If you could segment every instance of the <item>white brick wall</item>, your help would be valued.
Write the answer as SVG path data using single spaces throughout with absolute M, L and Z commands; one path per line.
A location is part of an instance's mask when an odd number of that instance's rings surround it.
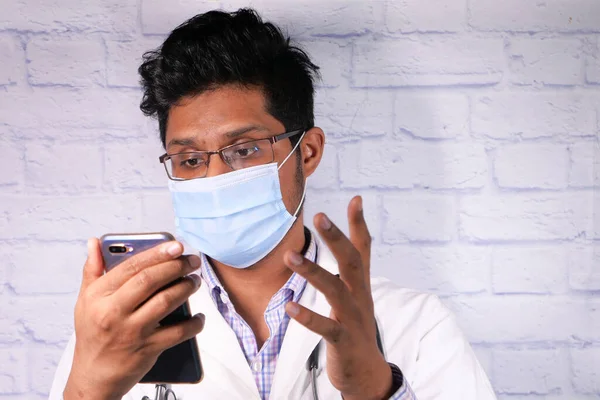
M 173 230 L 173 215 L 160 164 L 156 122 L 145 119 L 138 110 L 140 97 L 137 70 L 143 52 L 156 46 L 173 27 L 196 13 L 219 7 L 230 9 L 251 5 L 295 35 L 322 69 L 315 109 L 318 125 L 325 129 L 328 141 L 321 169 L 310 179 L 305 218 L 310 226 L 315 212 L 324 211 L 345 228 L 345 204 L 355 193 L 364 195 L 368 223 L 374 239 L 373 271 L 404 285 L 438 294 L 453 309 L 492 380 L 501 400 L 589 400 L 600 396 L 600 2 L 594 0 L 380 0 L 376 1 L 316 0 L 210 0 L 206 1 L 114 0 L 19 0 L 3 2 L 0 18 L 0 278 L 0 399 L 37 400 L 46 396 L 61 349 L 72 330 L 72 312 L 85 254 L 85 239 L 111 231 Z

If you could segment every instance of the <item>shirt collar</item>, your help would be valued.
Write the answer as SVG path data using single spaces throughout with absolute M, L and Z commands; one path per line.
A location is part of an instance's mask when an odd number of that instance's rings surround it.
M 214 301 L 217 302 L 219 298 L 224 297 L 226 302 L 229 302 L 229 297 L 218 278 L 207 257 L 201 253 L 201 275 L 208 286 L 209 291 L 212 295 Z M 286 290 L 291 290 L 293 301 L 298 302 L 307 281 L 302 277 L 294 272 L 288 280 L 277 293 L 275 296 L 279 293 Z M 306 237 L 309 239 L 309 244 L 304 255 L 304 257 L 311 261 L 316 262 L 318 250 L 318 245 L 313 233 L 305 227 L 307 233 Z

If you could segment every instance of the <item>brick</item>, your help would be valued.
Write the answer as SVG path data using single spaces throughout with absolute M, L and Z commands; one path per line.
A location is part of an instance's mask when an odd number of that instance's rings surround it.
M 600 249 L 596 246 L 590 246 L 578 245 L 570 250 L 568 254 L 568 259 L 569 281 L 571 288 L 578 290 L 586 290 L 595 291 L 600 290 Z
M 333 38 L 324 38 L 317 40 L 305 40 L 298 42 L 300 46 L 309 56 L 312 62 L 318 66 L 321 77 L 321 81 L 316 82 L 316 87 L 327 87 L 332 88 L 340 86 L 346 86 L 350 78 L 351 54 L 351 46 L 344 42 Z
M 492 354 L 492 349 L 486 347 L 474 345 L 472 348 L 476 356 L 478 361 L 481 365 L 485 372 L 488 377 L 492 376 L 492 365 L 493 361 Z
M 142 231 L 151 232 L 157 232 L 166 231 L 175 234 L 175 230 L 174 219 L 175 219 L 172 201 L 170 192 L 166 189 L 156 192 L 146 192 L 141 194 L 142 224 Z
M 178 26 L 189 19 L 198 14 L 221 8 L 220 0 L 211 0 L 200 2 L 193 0 L 177 0 L 170 3 L 167 7 L 164 2 L 160 0 L 142 0 L 141 5 L 141 14 L 142 30 L 144 34 L 158 34 L 163 35 L 168 34 Z
M 587 96 L 574 93 L 499 93 L 475 97 L 472 104 L 471 125 L 472 133 L 498 139 L 508 139 L 517 138 L 530 139 L 563 135 L 594 135 L 596 131 L 596 119 L 594 107 L 591 101 Z
M 127 87 L 136 88 L 140 87 L 138 69 L 142 62 L 142 55 L 147 51 L 157 49 L 162 43 L 163 37 L 156 37 L 154 38 L 148 38 L 132 41 L 106 41 L 107 55 L 107 82 L 109 86 L 118 87 Z M 165 7 L 165 9 L 171 9 L 171 7 Z
M 494 165 L 495 177 L 499 186 L 503 188 L 536 189 L 559 189 L 567 187 L 567 178 L 569 167 L 569 160 L 567 147 L 563 145 L 534 143 L 528 144 L 507 145 L 498 148 L 495 159 Z
M 510 296 L 492 296 L 488 297 L 474 296 L 461 296 L 446 298 L 445 303 L 455 312 L 459 324 L 463 329 L 466 335 L 472 343 L 507 343 L 557 341 L 570 341 L 575 337 L 581 341 L 590 340 L 597 341 L 600 337 L 600 302 L 596 299 L 585 299 L 556 295 L 552 296 L 524 295 L 515 294 Z
M 435 94 L 431 95 L 411 94 L 398 94 L 395 100 L 395 122 L 394 135 L 399 136 L 407 135 L 420 138 L 435 139 L 448 139 L 468 135 L 469 125 L 469 105 L 468 98 L 461 94 Z
M 372 258 L 371 267 L 372 275 L 379 276 L 384 276 L 404 287 L 409 287 L 417 290 L 444 295 L 458 293 L 480 293 L 487 292 L 490 286 L 490 252 L 487 248 L 471 246 L 447 246 L 443 247 L 427 245 L 419 245 L 418 247 L 410 246 L 375 246 L 372 250 Z
M 385 91 L 374 91 L 339 89 L 321 89 L 316 92 L 315 99 L 315 125 L 321 127 L 329 138 L 370 137 L 384 135 L 392 131 L 393 113 L 393 93 Z
M 458 38 L 441 36 L 431 36 L 417 41 L 410 38 L 382 39 L 375 40 L 371 39 L 359 40 L 355 42 L 353 56 L 352 82 L 355 87 L 386 87 L 495 84 L 501 80 L 503 72 L 503 51 L 504 45 L 501 39 Z
M 136 139 L 149 137 L 159 137 L 157 120 L 150 118 L 144 118 L 139 121 L 139 126 L 128 129 L 120 127 L 90 128 L 83 129 L 72 127 L 47 127 L 43 129 L 24 127 L 15 127 L 11 128 L 16 139 L 23 142 L 30 140 L 51 142 L 57 140 L 63 143 L 77 143 L 83 141 L 90 145 L 96 144 L 99 145 L 116 140 L 128 139 L 132 138 Z M 135 110 L 134 113 L 141 114 L 140 110 Z M 106 122 L 111 123 L 111 121 Z
M 493 350 L 493 357 L 494 362 L 493 371 L 494 387 L 497 392 L 505 394 L 542 395 L 546 394 L 559 393 L 569 388 L 568 375 L 568 362 L 566 352 L 561 349 L 538 349 L 533 350 Z
M 33 188 L 39 193 L 79 193 L 96 190 L 100 187 L 102 176 L 102 156 L 99 148 L 85 144 L 69 144 L 65 145 L 55 144 L 27 143 L 26 148 L 26 183 L 29 188 Z
M 7 299 L 5 303 L 6 307 L 5 317 L 10 323 L 20 325 L 23 333 L 28 342 L 42 342 L 47 345 L 65 345 L 69 339 L 73 332 L 73 318 L 76 299 L 76 294 L 68 296 L 20 296 L 17 298 L 12 297 Z
M 9 312 L 8 308 L 4 308 L 10 301 L 14 300 L 14 296 L 10 296 L 7 294 L 3 295 L 1 290 L 0 292 L 0 301 L 2 301 L 3 307 L 2 312 L 0 312 L 0 347 L 17 347 L 25 342 L 25 331 L 22 325 L 19 321 L 19 316 L 12 312 Z M 1 268 L 0 277 L 4 274 L 8 274 L 7 268 Z M 2 279 L 8 278 L 6 277 L 0 278 Z
M 140 94 L 132 91 L 109 90 L 103 89 L 90 89 L 83 91 L 65 88 L 48 87 L 34 89 L 33 92 L 21 92 L 13 91 L 4 93 L 0 98 L 0 119 L 5 124 L 18 128 L 34 128 L 40 130 L 59 128 L 76 128 L 80 130 L 91 128 L 108 128 L 141 129 L 146 119 L 139 110 Z
M 333 193 L 329 192 L 308 192 L 305 202 L 303 213 L 304 222 L 309 228 L 314 230 L 313 218 L 317 214 L 321 212 L 326 214 L 346 235 L 349 235 L 348 226 L 347 208 L 350 201 L 355 195 L 362 195 L 363 199 L 363 207 L 366 221 L 370 234 L 374 241 L 380 240 L 381 234 L 380 208 L 378 204 L 377 196 L 373 194 L 359 193 L 354 192 L 350 193 L 337 191 Z
M 28 391 L 27 375 L 27 355 L 25 349 L 11 348 L 6 349 L 0 349 L 0 366 L 2 366 L 2 370 L 0 370 L 0 395 L 15 394 L 24 393 Z
M 406 33 L 421 32 L 454 32 L 463 30 L 466 23 L 466 14 L 467 6 L 465 0 L 436 0 L 428 2 L 427 7 L 423 7 L 423 4 L 417 0 L 402 0 L 398 1 L 386 1 L 385 18 L 386 25 L 389 31 Z
M 31 377 L 35 377 L 31 382 L 31 389 L 38 394 L 48 395 L 52 384 L 53 378 L 61 356 L 62 351 L 57 349 L 36 349 L 30 352 Z
M 571 157 L 571 161 L 569 177 L 569 186 L 573 187 L 584 188 L 600 187 L 600 143 L 596 142 L 587 142 L 583 143 L 577 143 L 570 146 Z
M 494 248 L 492 252 L 492 279 L 493 291 L 498 294 L 509 293 L 538 293 L 542 294 L 561 293 L 566 292 L 566 252 L 564 248 L 552 246 L 553 247 L 502 247 Z
M 3 11 L 0 15 L 0 24 L 3 28 L 22 31 L 43 32 L 51 31 L 58 32 L 105 32 L 121 36 L 134 34 L 137 23 L 137 2 L 125 2 L 117 0 L 95 1 L 87 2 L 85 7 L 81 7 L 81 3 L 77 0 L 39 0 L 34 3 L 36 8 L 32 9 L 32 2 L 25 0 L 16 0 L 3 4 Z
M 375 187 L 392 188 L 405 188 L 420 187 L 434 189 L 464 189 L 479 188 L 484 186 L 487 178 L 487 162 L 484 148 L 478 144 L 464 144 L 450 143 L 446 144 L 430 143 L 382 142 L 364 141 L 360 143 L 354 143 L 344 146 L 340 152 L 340 171 L 341 187 L 346 188 L 371 188 Z
M 574 85 L 581 84 L 583 80 L 582 71 L 582 48 L 581 41 L 577 39 L 550 39 L 528 38 L 514 38 L 510 40 L 509 52 L 510 56 L 511 82 L 520 85 L 542 84 L 547 85 Z
M 0 60 L 2 60 L 3 66 L 0 70 L 0 85 L 4 85 L 15 84 L 22 80 L 25 75 L 25 54 L 21 44 L 18 38 L 7 36 L 0 36 Z
M 9 185 L 18 185 L 23 181 L 25 164 L 24 161 L 24 156 L 22 146 L 18 143 L 0 138 L 0 146 L 2 153 L 2 157 L 0 157 L 0 186 Z
M 105 169 L 104 180 L 105 186 L 115 190 L 138 188 L 165 188 L 169 180 L 163 165 L 159 161 L 159 156 L 164 153 L 164 149 L 162 149 L 158 140 L 142 144 L 126 145 L 113 144 L 105 146 Z
M 600 14 L 600 3 L 586 0 L 547 0 L 542 2 L 534 1 L 510 0 L 499 2 L 492 0 L 473 0 L 470 4 L 470 25 L 479 30 L 488 31 L 504 31 L 527 32 L 549 31 L 572 32 L 600 32 L 600 26 L 597 22 Z
M 280 26 L 293 37 L 309 35 L 340 36 L 359 35 L 374 31 L 378 31 L 382 25 L 383 1 L 370 2 L 337 0 L 330 0 L 326 2 L 317 2 L 313 0 L 298 0 L 293 3 L 293 12 L 290 12 L 290 4 L 279 0 L 223 0 L 223 8 L 229 11 L 233 11 L 243 7 L 252 7 L 258 10 L 265 21 L 270 21 Z
M 571 239 L 591 231 L 591 223 L 590 218 L 593 214 L 592 194 L 578 194 L 550 195 L 537 193 L 524 195 L 520 194 L 511 194 L 499 196 L 466 196 L 462 198 L 459 215 L 460 233 L 461 238 L 476 242 L 499 241 L 531 241 Z
M 412 242 L 450 242 L 456 235 L 455 206 L 454 198 L 450 196 L 432 195 L 386 195 L 383 199 L 384 222 L 383 227 L 383 242 L 389 244 Z
M 587 55 L 585 68 L 586 72 L 586 83 L 595 84 L 600 84 L 600 39 L 596 38 L 595 44 L 593 43 L 590 54 Z
M 8 239 L 85 240 L 90 237 L 97 236 L 110 232 L 136 232 L 140 224 L 140 213 L 139 198 L 134 195 L 113 195 L 96 196 L 25 196 L 0 196 L 0 203 L 3 209 L 11 211 L 5 214 L 0 213 L 0 239 Z M 30 223 L 35 220 L 35 224 Z
M 105 85 L 105 52 L 103 43 L 99 40 L 85 40 L 69 38 L 45 37 L 33 37 L 27 45 L 28 78 L 30 85 L 52 85 L 59 84 L 73 86 Z
M 8 282 L 13 291 L 19 295 L 26 294 L 70 294 L 77 293 L 80 285 L 83 267 L 87 254 L 85 244 L 82 240 L 82 244 L 35 242 L 24 242 L 0 244 L 0 254 L 9 273 Z M 40 279 L 40 274 L 43 270 L 51 274 L 52 279 Z
M 333 145 L 329 144 L 325 144 L 322 158 L 318 167 L 313 174 L 307 178 L 307 187 L 310 189 L 324 189 L 337 188 L 339 185 L 339 176 L 338 159 L 337 148 Z
M 596 395 L 600 394 L 600 348 L 584 348 L 582 349 L 570 349 L 570 355 L 572 367 L 572 384 L 576 393 Z

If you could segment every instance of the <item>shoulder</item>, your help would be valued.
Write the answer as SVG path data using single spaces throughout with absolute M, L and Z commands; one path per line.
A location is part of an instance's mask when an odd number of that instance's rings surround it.
M 442 321 L 454 318 L 451 312 L 442 302 L 438 296 L 407 288 L 403 288 L 386 278 L 380 277 L 371 277 L 372 294 L 375 308 L 375 312 L 378 322 L 384 326 L 386 332 L 394 332 L 405 335 L 414 336 L 414 340 L 419 340 Z

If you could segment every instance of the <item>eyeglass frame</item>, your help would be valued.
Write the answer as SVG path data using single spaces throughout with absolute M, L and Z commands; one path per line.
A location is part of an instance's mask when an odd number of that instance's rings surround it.
M 252 142 L 263 140 L 268 140 L 271 146 L 273 153 L 273 159 L 274 157 L 274 151 L 272 147 L 277 142 L 305 133 L 308 129 L 301 129 L 299 130 L 288 131 L 271 137 L 254 139 L 239 143 L 235 143 L 214 151 L 193 151 L 176 153 L 170 154 L 166 153 L 160 156 L 159 161 L 164 167 L 169 179 L 177 181 L 182 181 L 198 179 L 204 179 L 206 176 L 188 179 L 174 178 L 169 172 L 165 162 L 175 156 L 185 154 L 203 153 L 207 154 L 206 169 L 208 170 L 212 154 L 218 154 L 222 161 L 233 170 L 235 170 L 225 159 L 222 152 L 230 148 Z

